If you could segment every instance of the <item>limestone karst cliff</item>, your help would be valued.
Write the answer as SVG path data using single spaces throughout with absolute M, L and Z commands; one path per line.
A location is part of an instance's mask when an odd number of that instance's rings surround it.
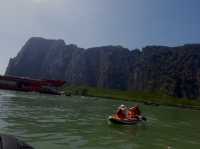
M 193 44 L 176 47 L 156 46 L 148 46 L 140 50 L 131 50 L 118 46 L 109 46 L 97 47 L 86 49 L 80 48 L 72 44 L 66 45 L 63 40 L 51 40 L 37 37 L 33 37 L 27 41 L 20 51 L 17 56 L 11 59 L 8 66 L 5 75 L 12 75 L 36 78 L 63 79 L 69 84 L 80 85 L 86 85 L 98 87 L 119 89 L 126 90 L 157 91 L 161 91 L 177 97 L 197 98 L 199 97 L 200 83 L 200 44 Z

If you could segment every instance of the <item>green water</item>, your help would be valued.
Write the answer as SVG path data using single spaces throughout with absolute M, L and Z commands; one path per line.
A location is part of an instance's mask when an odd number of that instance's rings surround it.
M 108 123 L 107 118 L 110 114 L 114 112 L 117 106 L 122 103 L 130 106 L 135 104 L 132 102 L 128 102 L 97 98 L 79 97 L 64 97 L 45 95 L 30 93 L 25 93 L 4 91 L 0 91 L 0 133 L 5 133 L 12 134 L 34 146 L 37 149 L 117 149 L 167 149 L 167 146 L 171 146 L 172 149 L 200 149 L 200 111 L 196 111 L 169 107 L 159 106 L 158 107 L 141 105 L 141 109 L 148 120 L 146 123 L 142 123 L 130 126 L 125 126 Z

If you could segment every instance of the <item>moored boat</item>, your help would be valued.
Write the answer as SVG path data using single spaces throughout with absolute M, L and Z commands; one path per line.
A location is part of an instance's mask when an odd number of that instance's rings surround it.
M 65 84 L 65 81 L 60 80 L 56 80 L 36 79 L 27 78 L 23 77 L 9 76 L 0 76 L 0 89 L 13 90 L 20 91 L 33 92 L 37 92 L 51 94 L 59 95 L 61 94 L 56 88 L 61 86 Z

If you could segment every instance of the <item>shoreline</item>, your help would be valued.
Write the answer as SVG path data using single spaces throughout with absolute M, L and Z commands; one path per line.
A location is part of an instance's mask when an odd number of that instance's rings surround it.
M 176 107 L 178 108 L 196 110 L 200 110 L 200 101 L 197 100 L 199 99 L 194 100 L 190 99 L 181 99 L 170 96 L 160 93 L 139 92 L 122 91 L 118 90 L 105 89 L 90 87 L 83 87 L 69 86 L 65 86 L 64 89 L 65 94 L 68 95 L 77 95 L 89 97 L 97 97 L 106 99 L 110 99 L 127 101 L 131 101 L 141 103 L 145 104 L 143 105 L 162 106 Z
M 200 106 L 195 106 L 181 105 L 166 104 L 162 104 L 154 102 L 148 101 L 150 102 L 138 100 L 131 99 L 133 100 L 126 99 L 122 99 L 109 97 L 97 96 L 93 96 L 87 95 L 84 97 L 94 97 L 106 99 L 118 100 L 127 101 L 136 102 L 141 103 L 145 105 L 158 106 L 164 106 L 171 107 L 175 107 L 183 109 L 187 109 L 196 110 L 200 111 Z

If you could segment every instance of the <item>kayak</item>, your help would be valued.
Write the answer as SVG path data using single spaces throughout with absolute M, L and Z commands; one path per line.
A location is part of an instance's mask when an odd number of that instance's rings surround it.
M 109 116 L 108 119 L 109 120 L 114 123 L 120 124 L 131 125 L 138 123 L 138 122 L 143 120 L 134 118 L 128 119 L 120 119 L 114 115 L 113 116 Z

